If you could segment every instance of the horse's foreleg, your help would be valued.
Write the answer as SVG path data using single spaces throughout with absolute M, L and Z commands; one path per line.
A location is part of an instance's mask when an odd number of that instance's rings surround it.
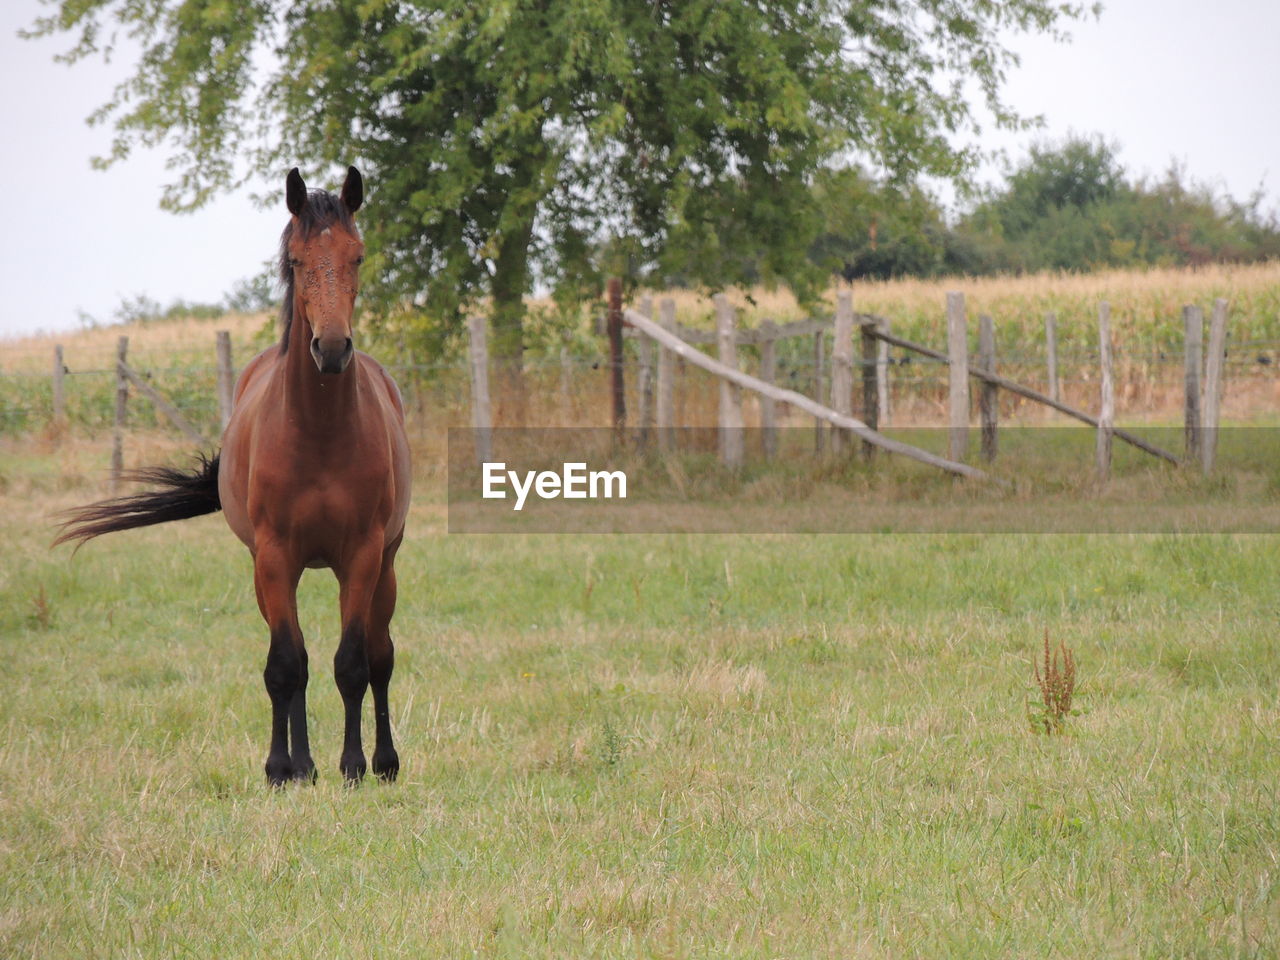
M 389 631 L 389 624 L 395 611 L 396 599 L 396 581 L 394 569 L 394 557 L 399 545 L 399 539 L 384 554 L 381 573 L 374 595 L 371 608 L 370 628 L 366 643 L 375 718 L 375 747 L 372 760 L 374 774 L 386 781 L 395 781 L 399 771 L 399 758 L 394 746 L 389 716 L 388 689 L 394 667 L 394 646 Z
M 290 757 L 293 779 L 314 784 L 316 778 L 316 769 L 310 750 L 306 713 L 306 690 L 308 682 L 308 658 L 305 649 L 300 646 L 301 660 L 301 676 L 298 688 L 291 699 L 289 726 L 291 742 Z
M 363 778 L 367 768 L 361 737 L 361 715 L 363 699 L 370 680 L 370 670 L 366 644 L 369 633 L 372 600 L 381 573 L 382 551 L 376 547 L 360 550 L 339 572 L 342 634 L 334 659 L 335 680 L 343 699 L 345 714 L 343 751 L 340 761 L 340 770 L 348 782 L 354 783 Z
M 261 613 L 270 630 L 270 645 L 263 679 L 272 704 L 272 727 L 270 745 L 265 767 L 269 783 L 278 787 L 297 774 L 309 777 L 308 764 L 314 770 L 306 743 L 305 720 L 305 691 L 308 671 L 306 654 L 296 612 L 296 587 L 301 573 L 281 550 L 260 546 L 255 556 L 255 587 Z M 289 720 L 296 701 L 301 703 L 301 753 L 296 750 L 299 745 L 295 729 L 295 748 L 298 764 L 290 757 L 288 739 Z

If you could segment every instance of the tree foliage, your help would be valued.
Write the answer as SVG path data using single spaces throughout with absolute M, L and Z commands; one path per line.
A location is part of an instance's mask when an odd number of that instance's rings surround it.
M 823 212 L 823 226 L 809 249 L 810 258 L 825 271 L 850 281 L 864 277 L 883 279 L 906 275 L 932 275 L 945 271 L 947 229 L 941 209 L 933 197 L 917 185 L 880 181 L 857 167 L 821 172 L 814 187 L 816 203 Z
M 823 274 L 807 254 L 824 218 L 814 178 L 857 158 L 899 187 L 920 175 L 958 177 L 975 158 L 955 136 L 974 127 L 974 113 L 960 82 L 973 82 L 1000 125 L 1020 123 L 999 100 L 1005 70 L 1013 60 L 1000 40 L 1014 30 L 1053 31 L 1085 10 L 1064 0 L 778 0 L 424 0 L 54 0 L 55 12 L 35 25 L 34 34 L 69 33 L 76 38 L 68 59 L 109 51 L 123 32 L 142 48 L 134 72 L 95 117 L 115 126 L 111 163 L 140 145 L 168 150 L 177 176 L 162 200 L 172 210 L 189 209 L 257 174 L 277 179 L 288 167 L 357 164 L 365 171 L 374 203 L 365 217 L 367 301 L 385 315 L 411 308 L 447 333 L 478 300 L 489 299 L 499 353 L 519 354 L 523 295 L 539 280 L 567 296 L 596 290 L 602 271 L 622 263 L 633 277 L 677 274 L 709 287 L 749 279 L 789 283 L 805 296 Z

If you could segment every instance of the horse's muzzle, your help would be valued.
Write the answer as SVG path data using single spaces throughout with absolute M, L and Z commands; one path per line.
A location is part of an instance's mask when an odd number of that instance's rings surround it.
M 322 344 L 319 337 L 311 339 L 310 352 L 321 374 L 338 374 L 343 372 L 349 364 L 354 354 L 353 341 L 349 336 L 340 341 L 331 341 Z

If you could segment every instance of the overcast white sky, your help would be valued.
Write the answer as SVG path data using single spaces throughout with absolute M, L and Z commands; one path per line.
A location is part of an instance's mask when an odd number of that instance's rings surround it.
M 216 302 L 240 279 L 257 273 L 272 254 L 285 217 L 283 207 L 261 212 L 245 195 L 225 196 L 195 214 L 174 215 L 159 210 L 160 187 L 168 178 L 164 153 L 142 151 L 104 173 L 90 169 L 89 157 L 109 150 L 110 130 L 86 126 L 85 117 L 103 102 L 128 65 L 85 61 L 71 68 L 52 61 L 68 40 L 22 41 L 15 34 L 42 13 L 39 0 L 5 0 L 0 5 L 0 119 L 0 188 L 8 221 L 0 236 L 0 337 L 77 327 L 79 310 L 106 321 L 124 297 L 144 294 L 166 305 L 174 299 Z M 989 143 L 1019 156 L 1033 139 L 1096 132 L 1121 143 L 1120 159 L 1131 172 L 1159 175 L 1176 157 L 1193 176 L 1243 199 L 1264 182 L 1270 207 L 1280 199 L 1280 114 L 1275 105 L 1280 39 L 1280 1 L 1266 0 L 1109 0 L 1100 19 L 1075 26 L 1073 43 L 1062 46 L 1038 37 L 1015 40 L 1024 65 L 1009 77 L 1007 99 L 1023 113 L 1044 115 L 1048 126 L 1038 134 L 995 136 Z M 317 171 L 303 171 L 313 185 L 321 185 Z

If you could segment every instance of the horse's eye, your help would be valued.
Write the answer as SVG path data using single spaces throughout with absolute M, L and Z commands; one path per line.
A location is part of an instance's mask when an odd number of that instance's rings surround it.
M 354 260 L 357 265 L 364 263 L 364 255 L 360 255 Z
M 296 258 L 290 257 L 288 263 L 291 268 L 296 268 L 301 266 L 301 261 Z

